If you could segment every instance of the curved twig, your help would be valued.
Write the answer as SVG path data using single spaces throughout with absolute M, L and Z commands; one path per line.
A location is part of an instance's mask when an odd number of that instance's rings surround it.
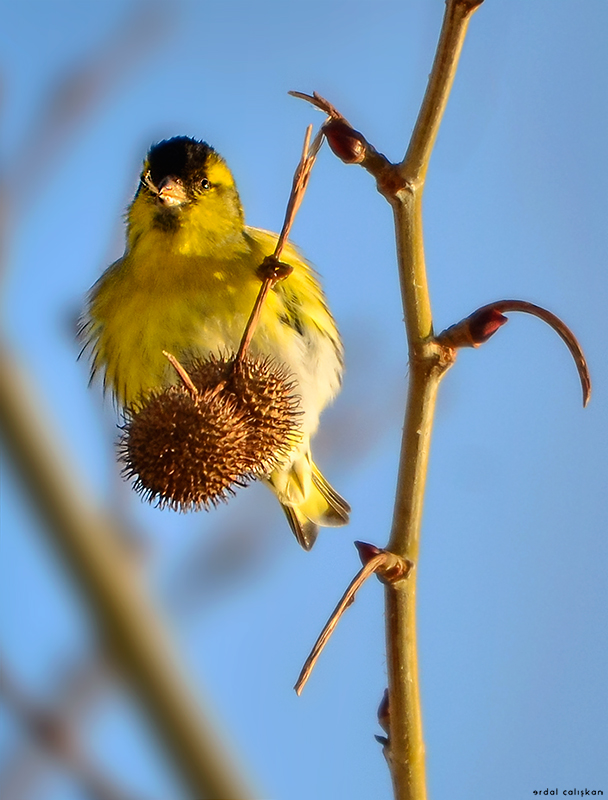
M 357 592 L 363 584 L 377 569 L 384 559 L 384 552 L 382 551 L 366 563 L 351 582 L 330 617 L 323 629 L 304 664 L 294 688 L 297 695 L 300 695 L 322 651 L 330 638 L 346 608 L 353 603 Z
M 464 346 L 477 346 L 485 341 L 504 323 L 499 318 L 503 313 L 517 311 L 536 316 L 547 324 L 557 333 L 567 346 L 574 360 L 580 379 L 583 397 L 583 407 L 588 404 L 591 392 L 591 381 L 588 366 L 582 349 L 575 335 L 561 319 L 547 309 L 527 301 L 510 299 L 492 302 L 481 307 L 472 314 L 457 324 L 448 328 L 436 337 L 438 343 L 456 348 Z
M 364 564 L 347 588 L 341 599 L 335 608 L 314 645 L 302 669 L 294 688 L 297 694 L 300 695 L 320 655 L 336 627 L 345 610 L 353 603 L 357 592 L 363 584 L 372 574 L 376 574 L 380 580 L 386 583 L 394 583 L 406 577 L 412 567 L 412 563 L 386 550 L 381 549 L 367 543 L 355 542 L 361 558 Z
M 331 103 L 315 91 L 312 95 L 302 92 L 293 90 L 288 92 L 289 95 L 306 101 L 310 103 L 318 109 L 325 113 L 329 117 L 333 119 L 339 119 L 347 122 L 344 116 Z

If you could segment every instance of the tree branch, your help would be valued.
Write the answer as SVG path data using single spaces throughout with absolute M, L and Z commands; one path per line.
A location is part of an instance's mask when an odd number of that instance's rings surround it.
M 385 585 L 387 654 L 389 735 L 384 750 L 391 772 L 396 800 L 426 800 L 426 788 L 416 640 L 416 569 L 425 485 L 436 396 L 441 378 L 454 361 L 455 350 L 434 339 L 431 308 L 425 264 L 422 219 L 422 195 L 430 157 L 453 81 L 470 16 L 483 0 L 447 0 L 443 24 L 429 81 L 408 150 L 402 162 L 393 164 L 373 147 L 360 132 L 355 130 L 335 107 L 318 95 L 299 95 L 327 113 L 329 119 L 323 127 L 330 146 L 336 155 L 347 163 L 358 163 L 375 177 L 379 191 L 392 206 L 395 223 L 398 265 L 408 344 L 410 373 L 395 506 L 390 537 L 386 550 L 413 564 L 407 576 Z
M 0 431 L 13 462 L 23 478 L 35 505 L 45 521 L 45 528 L 61 548 L 77 577 L 110 648 L 111 653 L 127 676 L 194 796 L 232 800 L 245 800 L 254 796 L 242 779 L 234 759 L 220 742 L 216 731 L 203 710 L 201 700 L 190 688 L 172 654 L 174 650 L 163 625 L 125 551 L 119 532 L 109 519 L 99 512 L 66 462 L 63 447 L 52 437 L 36 401 L 37 396 L 4 345 L 0 341 Z

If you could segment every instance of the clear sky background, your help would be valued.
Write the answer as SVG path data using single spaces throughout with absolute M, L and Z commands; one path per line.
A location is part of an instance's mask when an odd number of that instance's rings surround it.
M 354 507 L 349 528 L 323 531 L 312 553 L 299 550 L 271 493 L 256 485 L 213 513 L 183 516 L 146 507 L 116 476 L 114 411 L 87 382 L 87 365 L 76 361 L 75 322 L 87 290 L 123 247 L 122 215 L 137 185 L 140 162 L 151 142 L 180 133 L 205 139 L 223 153 L 234 172 L 250 224 L 278 230 L 306 125 L 324 118 L 287 90 L 318 91 L 329 99 L 390 159 L 402 158 L 425 86 L 444 9 L 441 0 L 198 2 L 151 3 L 1 0 L 2 116 L 0 148 L 11 203 L 2 314 L 4 332 L 22 359 L 79 475 L 104 506 L 120 511 L 142 538 L 151 590 L 167 614 L 180 658 L 265 798 L 277 800 L 390 798 L 390 782 L 379 744 L 376 710 L 386 684 L 382 588 L 370 581 L 343 620 L 300 699 L 291 689 L 312 643 L 359 564 L 353 540 L 386 544 L 391 520 L 407 367 L 390 210 L 363 169 L 345 166 L 323 149 L 292 236 L 317 266 L 345 341 L 347 369 L 343 393 L 324 418 L 314 449 L 323 470 Z M 433 440 L 419 572 L 419 639 L 429 783 L 431 800 L 524 800 L 536 789 L 608 789 L 608 577 L 608 372 L 606 321 L 608 302 L 608 75 L 606 51 L 608 8 L 605 0 L 488 1 L 474 16 L 429 173 L 424 205 L 427 261 L 437 331 L 489 301 L 515 297 L 539 303 L 561 316 L 576 333 L 587 355 L 593 380 L 592 403 L 583 411 L 575 367 L 559 338 L 537 320 L 517 315 L 482 349 L 463 352 L 442 385 Z M 66 669 L 85 660 L 96 638 L 87 610 L 10 465 L 3 461 L 0 553 L 1 656 L 15 678 L 33 698 L 55 698 Z M 150 800 L 180 800 L 180 788 L 135 707 L 110 688 L 90 708 L 81 734 L 91 758 L 133 796 Z M 59 115 L 55 131 L 45 113 L 60 81 L 87 68 L 100 78 L 95 92 L 89 79 L 72 119 Z M 81 800 L 83 787 L 64 770 L 46 769 L 34 795 L 45 800 Z M 0 776 L 13 761 L 24 735 L 8 713 L 0 726 Z

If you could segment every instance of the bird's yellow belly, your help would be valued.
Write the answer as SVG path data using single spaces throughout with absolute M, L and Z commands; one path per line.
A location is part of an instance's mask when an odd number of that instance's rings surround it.
M 141 275 L 130 273 L 127 280 L 117 280 L 100 305 L 97 316 L 102 328 L 99 340 L 99 357 L 106 367 L 106 384 L 115 394 L 120 405 L 130 404 L 152 389 L 176 381 L 176 376 L 162 352 L 167 350 L 181 360 L 212 353 L 225 355 L 236 352 L 261 284 L 255 276 L 243 278 L 217 266 L 201 265 L 198 269 L 180 270 L 173 263 L 170 272 L 165 264 L 162 272 L 156 271 L 151 278 L 143 281 Z M 281 359 L 281 352 L 286 349 L 285 334 L 280 330 L 275 307 L 279 300 L 272 295 L 264 306 L 252 349 Z M 104 314 L 103 308 L 110 308 L 112 313 Z

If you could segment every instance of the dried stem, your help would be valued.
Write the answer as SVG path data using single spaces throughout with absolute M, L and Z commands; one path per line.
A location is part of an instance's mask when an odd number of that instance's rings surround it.
M 312 126 L 313 125 L 309 125 L 306 131 L 302 155 L 294 176 L 286 210 L 284 222 L 276 244 L 274 253 L 266 258 L 260 267 L 260 274 L 262 278 L 262 284 L 244 331 L 236 358 L 237 363 L 243 358 L 250 344 L 257 326 L 263 305 L 269 292 L 276 283 L 289 275 L 293 268 L 279 260 L 281 256 L 297 213 L 307 188 L 311 172 L 323 140 L 323 134 L 321 130 L 310 145 Z
M 478 311 L 484 311 L 491 309 L 500 312 L 518 311 L 536 316 L 547 324 L 557 333 L 567 346 L 575 362 L 581 384 L 583 396 L 583 407 L 588 404 L 591 393 L 591 380 L 585 356 L 577 339 L 573 333 L 559 317 L 542 307 L 527 301 L 517 300 L 501 300 L 483 307 Z
M 313 166 L 323 141 L 323 132 L 319 131 L 311 145 L 310 140 L 313 125 L 309 125 L 306 131 L 302 155 L 294 176 L 283 225 L 277 243 L 274 254 L 275 259 L 279 261 L 290 232 L 297 212 L 300 206 L 307 188 Z
M 244 331 L 241 340 L 235 361 L 238 362 L 242 360 L 248 349 L 256 329 L 264 302 L 269 292 L 278 279 L 272 275 L 267 275 L 263 281 Z
M 385 552 L 381 551 L 363 566 L 349 585 L 330 617 L 318 638 L 305 662 L 294 688 L 298 696 L 304 688 L 320 655 L 336 627 L 345 610 L 354 602 L 357 591 L 363 584 L 376 570 L 385 557 Z
M 557 333 L 567 346 L 572 356 L 579 375 L 583 397 L 583 407 L 588 404 L 591 393 L 591 378 L 584 353 L 575 335 L 559 317 L 541 306 L 522 300 L 501 300 L 482 306 L 466 318 L 448 328 L 436 337 L 437 341 L 443 345 L 455 348 L 466 346 L 477 347 L 488 339 L 507 319 L 502 312 L 516 311 L 526 313 L 537 317 L 546 323 Z
M 167 351 L 163 350 L 163 354 L 167 359 L 181 380 L 193 399 L 197 398 L 199 394 L 189 374 L 177 358 Z
M 306 660 L 294 688 L 297 694 L 300 695 L 309 678 L 320 655 L 336 627 L 345 610 L 354 602 L 356 594 L 365 581 L 373 574 L 377 575 L 379 579 L 387 583 L 391 583 L 403 579 L 413 566 L 410 562 L 405 560 L 386 550 L 380 549 L 373 545 L 363 542 L 354 542 L 364 565 L 351 582 L 334 610 Z

